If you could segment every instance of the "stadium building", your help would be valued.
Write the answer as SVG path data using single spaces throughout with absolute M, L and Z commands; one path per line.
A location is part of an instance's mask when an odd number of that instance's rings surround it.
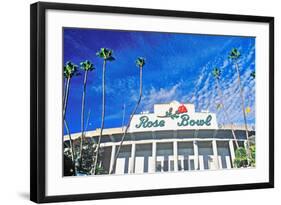
M 114 169 L 114 158 L 125 129 L 125 127 L 104 129 L 101 141 L 102 154 L 101 155 L 101 162 L 104 169 L 110 174 L 112 169 L 115 174 L 149 173 L 160 172 L 166 172 L 200 170 L 229 169 L 233 168 L 236 147 L 234 141 L 232 133 L 231 126 L 225 125 L 218 125 L 215 113 L 211 113 L 207 111 L 196 112 L 194 104 L 181 104 L 174 100 L 173 102 L 164 104 L 155 104 L 153 113 L 144 112 L 134 115 L 128 132 L 122 146 Z M 245 146 L 246 142 L 246 135 L 244 126 L 235 126 L 234 130 L 240 146 Z M 100 133 L 100 129 L 86 132 L 86 137 L 91 138 L 96 142 Z M 255 133 L 254 129 L 249 129 L 250 140 L 255 141 Z M 71 135 L 73 139 L 79 139 L 82 133 L 75 133 Z M 65 141 L 69 140 L 68 135 L 64 136 Z

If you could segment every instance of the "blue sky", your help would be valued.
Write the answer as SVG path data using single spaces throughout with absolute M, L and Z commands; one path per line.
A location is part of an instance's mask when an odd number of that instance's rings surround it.
M 145 111 L 152 111 L 153 104 L 169 102 L 175 100 L 184 103 L 195 103 L 196 111 L 207 110 L 217 113 L 218 123 L 226 123 L 222 109 L 216 109 L 219 101 L 214 79 L 211 72 L 215 66 L 221 68 L 222 73 L 220 82 L 225 100 L 225 105 L 232 121 L 236 124 L 243 124 L 243 118 L 236 71 L 228 58 L 228 54 L 232 48 L 238 48 L 242 55 L 239 61 L 241 80 L 243 85 L 246 105 L 250 107 L 251 111 L 247 116 L 248 124 L 255 125 L 255 82 L 250 77 L 250 73 L 255 70 L 255 37 L 218 36 L 214 35 L 184 34 L 149 32 L 101 30 L 92 29 L 64 28 L 64 62 L 71 61 L 77 65 L 82 61 L 90 60 L 97 69 L 89 73 L 88 80 L 85 110 L 85 125 L 89 131 L 100 127 L 102 91 L 102 60 L 96 56 L 96 52 L 103 47 L 113 49 L 115 61 L 107 63 L 106 74 L 106 105 L 105 128 L 122 126 L 123 105 L 126 104 L 125 121 L 126 123 L 138 98 L 139 82 L 139 70 L 135 64 L 136 58 L 140 56 L 146 58 L 146 64 L 143 70 L 143 97 L 138 112 Z M 83 75 L 72 77 L 68 106 L 66 117 L 71 133 L 80 131 L 81 98 L 82 98 Z M 90 116 L 88 126 L 86 123 L 89 110 Z

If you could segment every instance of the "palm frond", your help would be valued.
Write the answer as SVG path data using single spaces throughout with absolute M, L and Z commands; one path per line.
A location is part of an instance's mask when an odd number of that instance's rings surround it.
M 114 61 L 115 59 L 115 58 L 111 56 L 106 59 L 109 61 Z
M 80 68 L 86 71 L 91 71 L 95 69 L 94 65 L 88 60 L 84 60 L 86 61 L 80 63 Z
M 139 67 L 143 67 L 145 64 L 145 58 L 141 57 L 138 57 L 136 61 L 136 66 Z
M 100 51 L 97 52 L 96 55 L 101 58 L 102 58 L 107 61 L 113 61 L 116 59 L 111 55 L 113 55 L 113 51 L 111 49 L 105 48 L 101 48 Z
M 76 76 L 78 71 L 78 69 L 77 71 L 78 66 L 74 64 L 70 61 L 67 61 L 64 67 L 64 77 L 67 78 L 71 78 L 72 76 Z
M 214 78 L 219 79 L 221 74 L 221 72 L 219 68 L 215 67 L 212 72 L 212 73 L 214 77 Z
M 229 54 L 229 58 L 235 60 L 233 59 L 238 59 L 241 55 L 237 48 L 233 48 Z
M 252 71 L 250 75 L 254 80 L 256 76 L 256 75 L 255 71 L 254 71 L 253 72 Z

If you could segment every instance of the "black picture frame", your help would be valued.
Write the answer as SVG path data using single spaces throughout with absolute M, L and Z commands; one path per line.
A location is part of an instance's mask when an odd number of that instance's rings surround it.
M 115 7 L 90 5 L 75 4 L 55 3 L 39 2 L 31 5 L 30 10 L 30 74 L 30 167 L 30 200 L 39 203 L 84 200 L 91 200 L 117 198 L 161 195 L 180 194 L 203 192 L 208 192 L 252 189 L 269 188 L 274 188 L 274 18 L 261 16 L 237 15 L 181 11 L 163 10 L 136 8 Z M 269 24 L 269 109 L 269 182 L 232 185 L 209 186 L 190 188 L 178 188 L 151 190 L 132 191 L 120 192 L 98 193 L 52 196 L 46 196 L 45 187 L 45 178 L 46 174 L 45 159 L 46 155 L 45 142 L 46 127 L 45 126 L 46 106 L 45 87 L 46 89 L 45 68 L 45 57 L 46 11 L 47 9 L 74 11 L 98 12 L 105 13 L 114 13 L 161 16 L 202 19 L 208 19 L 236 21 L 260 22 Z

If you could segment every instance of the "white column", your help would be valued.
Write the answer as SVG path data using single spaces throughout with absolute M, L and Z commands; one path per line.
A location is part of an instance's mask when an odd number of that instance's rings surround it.
M 112 145 L 111 156 L 110 162 L 110 166 L 109 175 L 111 173 L 114 168 L 113 166 L 115 155 L 116 149 L 116 145 Z
M 214 160 L 215 168 L 218 169 L 219 169 L 218 155 L 217 146 L 216 140 L 212 140 L 212 144 L 213 152 Z
M 248 148 L 248 141 L 246 140 L 244 140 L 244 144 L 243 142 L 245 150 L 249 149 Z
M 155 141 L 153 141 L 152 144 L 152 165 L 151 163 L 152 169 L 151 170 L 152 172 L 156 172 L 156 155 L 157 151 L 156 153 L 157 146 Z
M 131 161 L 130 166 L 131 164 L 130 169 L 130 173 L 134 173 L 135 171 L 135 155 L 136 149 L 136 145 L 133 141 L 131 149 Z
M 232 169 L 234 166 L 235 152 L 233 142 L 233 140 L 229 140 L 229 148 L 231 157 L 232 165 Z
M 199 157 L 198 146 L 198 142 L 197 141 L 193 141 L 194 155 L 194 166 L 195 170 L 199 170 Z
M 174 163 L 174 171 L 178 171 L 178 146 L 177 141 L 173 141 L 173 149 Z

